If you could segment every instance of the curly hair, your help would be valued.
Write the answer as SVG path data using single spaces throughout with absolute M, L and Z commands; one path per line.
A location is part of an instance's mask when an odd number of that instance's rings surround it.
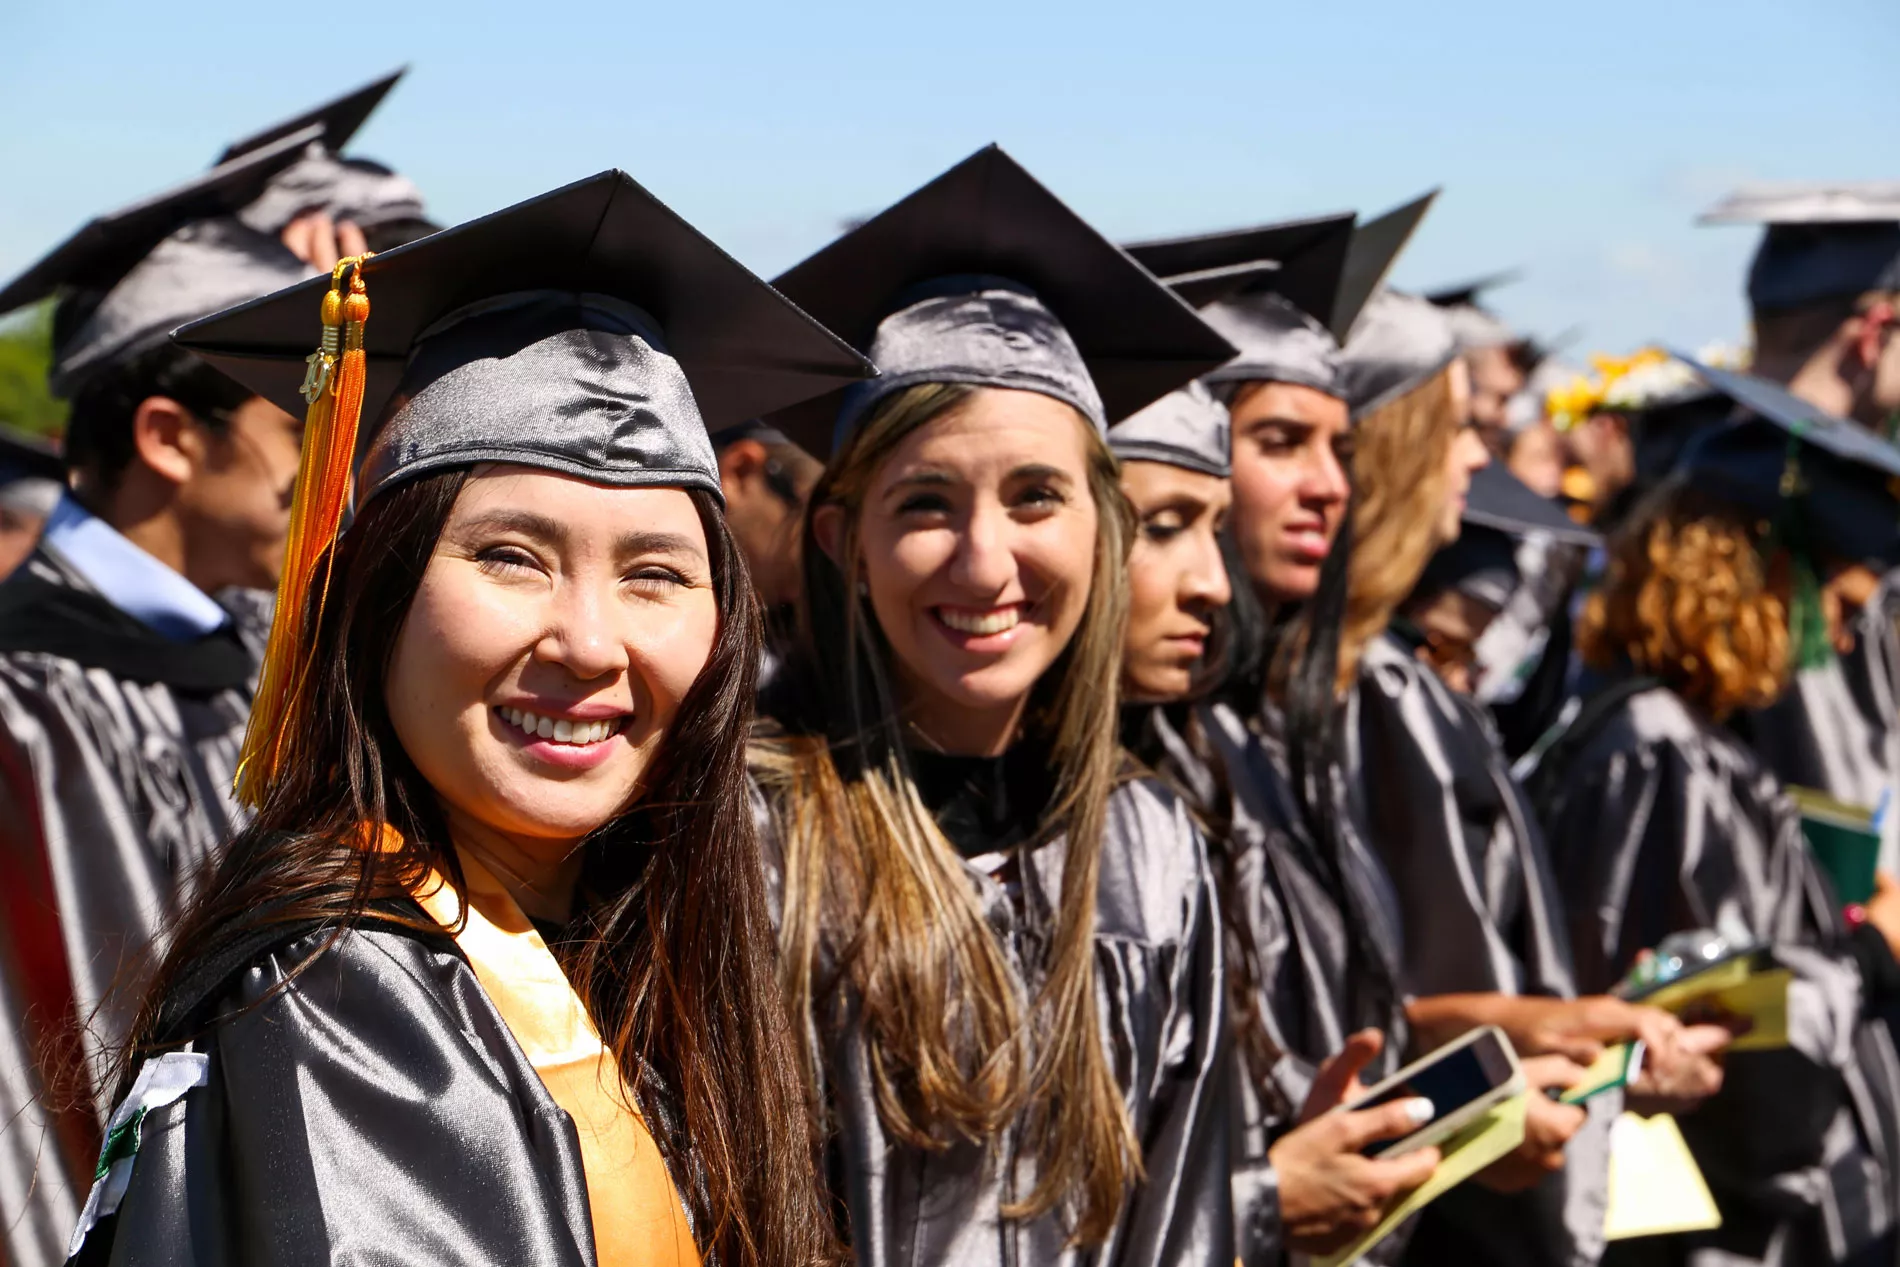
M 1600 588 L 1588 598 L 1578 633 L 1581 656 L 1590 667 L 1607 670 L 1625 664 L 1654 677 L 1719 722 L 1739 709 L 1760 708 L 1783 692 L 1789 675 L 1789 621 L 1787 604 L 1775 587 L 1754 520 L 1683 485 L 1660 488 L 1610 539 L 1608 571 Z

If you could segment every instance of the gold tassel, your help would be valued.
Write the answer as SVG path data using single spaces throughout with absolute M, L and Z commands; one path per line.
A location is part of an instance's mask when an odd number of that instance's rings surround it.
M 328 591 L 333 543 L 348 500 L 366 376 L 363 328 L 370 312 L 361 270 L 366 255 L 339 261 L 322 304 L 323 339 L 320 348 L 308 358 L 304 394 L 307 404 L 303 457 L 295 485 L 285 557 L 271 630 L 237 771 L 236 790 L 240 802 L 253 809 L 261 808 L 283 767 L 285 741 L 293 735 L 305 700 L 311 650 L 303 635 L 313 582 L 317 588 L 314 609 L 308 613 L 312 632 L 317 627 Z M 347 296 L 342 278 L 350 276 Z

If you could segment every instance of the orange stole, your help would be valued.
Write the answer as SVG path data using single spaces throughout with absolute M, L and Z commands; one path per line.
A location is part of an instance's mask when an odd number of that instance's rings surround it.
M 575 1121 L 589 1196 L 598 1267 L 698 1267 L 701 1261 L 678 1194 L 654 1140 L 636 1111 L 617 1065 L 551 951 L 506 889 L 477 861 L 463 853 L 461 863 L 467 886 L 467 920 L 454 939 L 555 1102 Z M 463 906 L 444 877 L 432 872 L 413 897 L 436 922 L 452 930 Z

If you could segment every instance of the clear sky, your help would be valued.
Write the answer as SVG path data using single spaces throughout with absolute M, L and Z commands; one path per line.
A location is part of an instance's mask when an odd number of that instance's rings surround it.
M 814 0 L 662 6 L 650 0 L 323 4 L 217 0 L 0 0 L 0 275 L 11 275 L 94 213 L 157 191 L 207 164 L 227 142 L 405 62 L 413 68 L 353 147 L 411 174 L 445 223 L 477 215 L 610 166 L 621 166 L 755 269 L 769 276 L 826 242 L 843 219 L 878 209 L 994 139 L 1111 237 L 1160 236 L 1354 207 L 1372 214 L 1436 184 L 1445 192 L 1396 272 L 1399 283 L 1425 287 L 1518 266 L 1526 277 L 1493 297 L 1505 317 L 1543 335 L 1582 326 L 1580 349 L 1623 350 L 1653 336 L 1691 345 L 1742 334 L 1741 280 L 1754 230 L 1693 227 L 1695 212 L 1740 179 L 1900 178 L 1900 5 L 1891 0 L 1520 0 L 1340 0 L 1146 3 L 1010 0 L 850 5 Z

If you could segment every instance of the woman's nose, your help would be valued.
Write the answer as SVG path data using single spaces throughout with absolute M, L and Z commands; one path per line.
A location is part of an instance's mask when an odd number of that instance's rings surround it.
M 950 570 L 951 579 L 959 586 L 979 595 L 995 594 L 1008 586 L 1015 576 L 1017 568 L 1012 542 L 1014 524 L 1002 507 L 979 506 L 971 512 L 960 531 Z
M 617 619 L 617 596 L 596 592 L 595 587 L 575 584 L 561 586 L 551 607 L 549 623 L 536 648 L 537 659 L 560 666 L 579 680 L 587 681 L 626 671 L 631 661 Z
M 1183 596 L 1191 606 L 1217 609 L 1226 606 L 1232 599 L 1231 582 L 1216 539 L 1210 534 L 1199 546 L 1191 563 L 1183 575 Z

